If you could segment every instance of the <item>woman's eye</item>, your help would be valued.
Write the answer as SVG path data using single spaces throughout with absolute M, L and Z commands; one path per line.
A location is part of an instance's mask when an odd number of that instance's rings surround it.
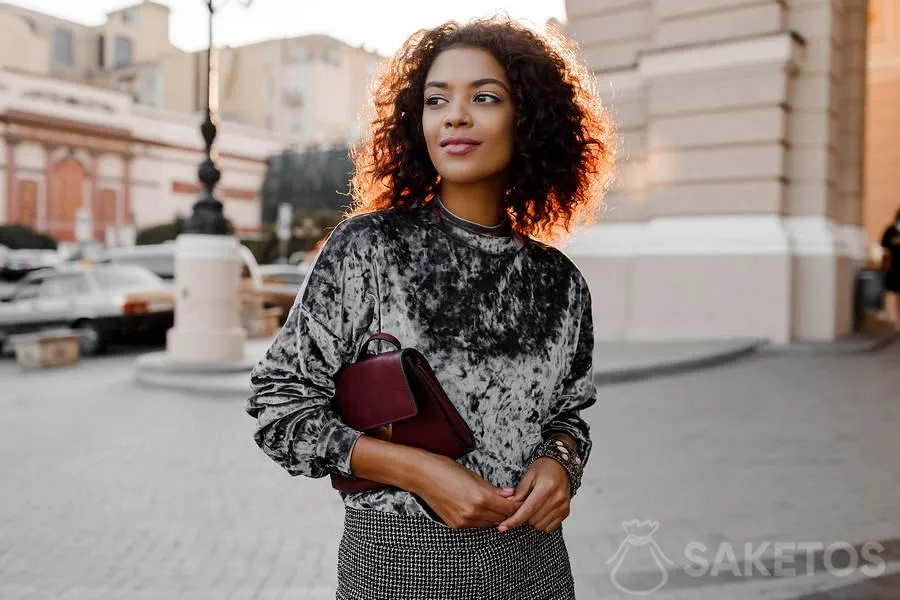
M 478 93 L 474 98 L 475 103 L 486 103 L 499 102 L 500 100 L 497 96 L 487 93 Z
M 425 105 L 438 105 L 446 102 L 446 99 L 437 96 L 433 96 L 425 99 Z

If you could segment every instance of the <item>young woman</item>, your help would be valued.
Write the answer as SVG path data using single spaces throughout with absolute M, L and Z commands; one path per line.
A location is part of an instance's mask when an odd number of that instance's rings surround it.
M 894 299 L 893 317 L 899 330 L 900 328 L 900 209 L 898 209 L 893 222 L 885 229 L 881 241 L 881 246 L 884 251 L 882 267 L 885 274 L 884 283 L 886 291 L 893 293 Z
M 591 449 L 590 429 L 579 412 L 596 401 L 592 377 L 593 334 L 590 290 L 576 266 L 551 244 L 576 225 L 592 219 L 613 172 L 613 128 L 595 93 L 594 82 L 566 42 L 506 20 L 484 20 L 462 26 L 452 23 L 415 34 L 394 56 L 372 86 L 373 119 L 367 136 L 354 155 L 353 213 L 332 231 L 311 269 L 285 325 L 252 375 L 253 395 L 246 410 L 258 420 L 255 442 L 291 474 L 319 478 L 334 472 L 382 482 L 385 488 L 342 496 L 347 511 L 339 558 L 337 599 L 574 598 L 574 583 L 561 528 Z M 458 461 L 363 434 L 345 425 L 330 405 L 335 375 L 370 334 L 387 332 L 427 356 L 444 388 L 477 439 L 476 449 Z

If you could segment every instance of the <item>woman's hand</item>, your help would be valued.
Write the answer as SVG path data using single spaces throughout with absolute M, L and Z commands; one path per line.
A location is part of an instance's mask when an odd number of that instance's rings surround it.
M 412 491 L 423 499 L 434 512 L 451 528 L 484 527 L 494 526 L 511 516 L 522 506 L 522 502 L 509 497 L 513 491 L 509 488 L 497 488 L 453 460 L 443 456 L 431 454 L 421 466 L 422 481 L 417 483 Z
M 500 523 L 498 529 L 503 532 L 527 523 L 536 529 L 548 533 L 554 531 L 569 514 L 571 498 L 570 480 L 567 471 L 555 459 L 544 457 L 536 460 L 521 479 L 510 499 L 516 502 L 522 502 L 520 508 L 511 516 Z

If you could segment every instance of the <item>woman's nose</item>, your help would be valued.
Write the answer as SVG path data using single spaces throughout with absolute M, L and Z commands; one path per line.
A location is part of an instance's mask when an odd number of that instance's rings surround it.
M 445 126 L 450 127 L 456 127 L 467 126 L 471 124 L 471 117 L 468 112 L 464 109 L 460 103 L 453 103 L 446 116 L 445 122 Z

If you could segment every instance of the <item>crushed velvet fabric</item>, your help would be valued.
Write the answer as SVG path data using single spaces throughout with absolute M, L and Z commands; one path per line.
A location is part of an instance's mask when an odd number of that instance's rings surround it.
M 500 236 L 480 234 L 460 225 L 439 202 L 409 210 L 370 213 L 346 219 L 333 230 L 310 269 L 285 324 L 251 375 L 252 394 L 245 409 L 257 422 L 254 438 L 260 448 L 291 474 L 319 478 L 334 472 L 350 475 L 350 455 L 360 432 L 344 424 L 329 404 L 334 392 L 333 378 L 370 334 L 381 331 L 394 335 L 406 347 L 415 347 L 427 357 L 448 395 L 477 438 L 477 448 L 458 462 L 496 486 L 515 487 L 531 454 L 544 438 L 560 432 L 572 436 L 586 465 L 591 449 L 589 427 L 578 412 L 597 400 L 592 377 L 593 336 L 590 292 L 578 268 L 559 250 L 513 232 Z M 346 506 L 438 520 L 419 497 L 394 487 L 341 495 Z

